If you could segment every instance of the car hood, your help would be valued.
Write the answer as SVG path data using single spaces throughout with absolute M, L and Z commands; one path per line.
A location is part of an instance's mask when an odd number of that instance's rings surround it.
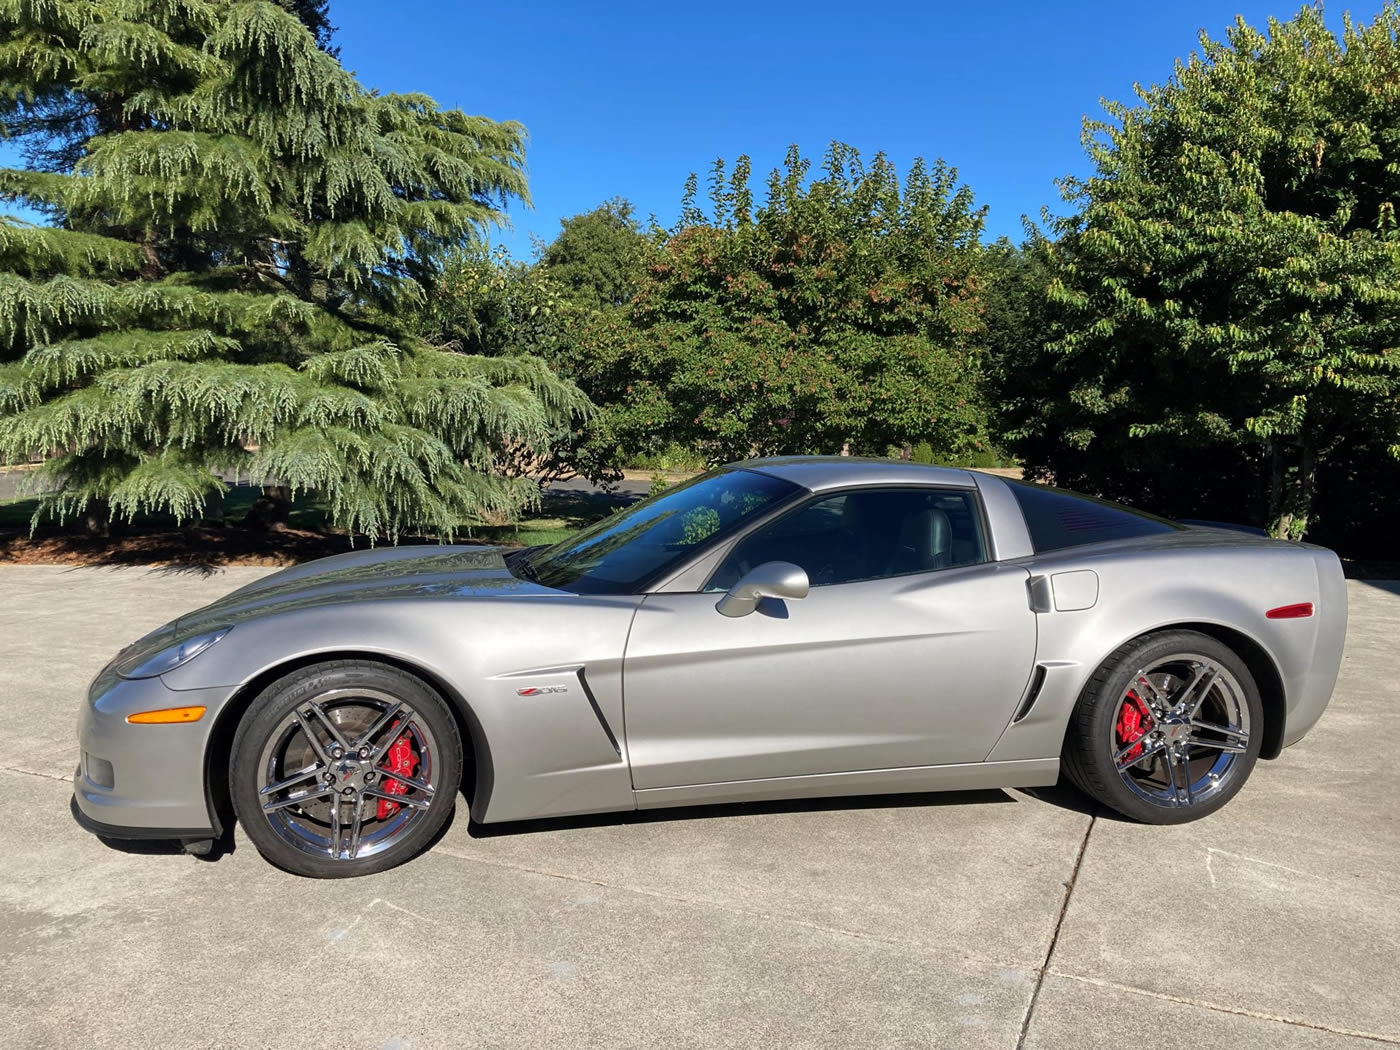
M 395 600 L 419 598 L 558 597 L 564 593 L 513 576 L 505 566 L 504 549 L 478 546 L 440 546 L 436 547 L 380 548 L 334 556 L 282 570 L 241 588 L 175 622 L 180 634 L 199 624 L 233 624 L 252 617 L 315 606 L 372 600 Z

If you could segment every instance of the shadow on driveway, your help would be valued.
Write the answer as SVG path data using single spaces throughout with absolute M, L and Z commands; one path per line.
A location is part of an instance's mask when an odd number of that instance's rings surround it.
M 733 818 L 753 815 L 926 807 L 961 806 L 1014 803 L 1018 801 L 1014 795 L 1002 789 L 986 789 L 822 798 L 790 799 L 663 808 L 486 824 L 471 822 L 468 833 L 475 838 L 487 838 L 609 826 Z M 1095 804 L 1075 789 L 1058 786 L 1018 789 L 1021 793 L 1056 807 L 1088 815 L 1096 812 Z

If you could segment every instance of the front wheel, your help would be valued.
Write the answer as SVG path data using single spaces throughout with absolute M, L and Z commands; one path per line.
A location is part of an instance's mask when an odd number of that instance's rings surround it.
M 441 830 L 453 808 L 462 768 L 462 744 L 452 715 L 443 698 L 421 680 L 397 668 L 367 661 L 334 661 L 306 667 L 273 683 L 254 700 L 237 729 L 231 754 L 231 791 L 238 819 L 259 851 L 274 864 L 298 874 L 323 878 L 346 877 L 382 871 L 414 857 Z
M 1174 824 L 1198 819 L 1221 808 L 1240 790 L 1255 765 L 1262 743 L 1263 715 L 1260 694 L 1250 670 L 1234 651 L 1212 637 L 1191 631 L 1171 631 L 1148 636 L 1121 646 L 1099 667 L 1080 696 L 1070 722 L 1064 753 L 1065 771 L 1083 791 L 1122 814 L 1147 823 Z

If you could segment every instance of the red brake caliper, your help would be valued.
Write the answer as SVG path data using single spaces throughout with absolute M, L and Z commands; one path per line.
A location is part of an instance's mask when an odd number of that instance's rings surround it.
M 409 733 L 404 733 L 388 748 L 385 764 L 380 768 L 387 774 L 400 774 L 412 777 L 420 758 L 413 751 Z M 401 807 L 399 803 L 379 798 L 376 812 L 377 818 L 383 820 L 396 814 Z M 387 778 L 383 781 L 382 790 L 389 794 L 403 795 L 407 793 L 409 787 L 398 780 Z
M 1128 691 L 1121 707 L 1116 727 L 1117 736 L 1122 747 L 1138 741 L 1148 733 L 1153 723 L 1147 705 L 1132 691 Z M 1144 745 L 1138 744 L 1126 754 L 1123 761 L 1131 761 L 1141 756 Z

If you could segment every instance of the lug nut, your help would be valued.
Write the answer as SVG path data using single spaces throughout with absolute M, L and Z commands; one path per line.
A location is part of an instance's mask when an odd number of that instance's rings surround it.
M 322 777 L 323 781 L 327 783 L 333 783 L 335 779 L 334 773 L 326 772 Z
M 376 778 L 375 772 L 367 772 L 364 776 L 364 782 L 367 784 L 372 783 Z
M 368 758 L 369 753 L 369 749 L 366 747 L 361 747 L 358 752 L 358 756 L 362 759 Z
M 353 787 L 347 787 L 342 790 L 342 795 L 347 796 L 351 796 L 355 793 Z
M 343 751 L 338 747 L 334 747 L 331 751 L 331 757 L 334 759 L 340 759 L 343 755 Z

